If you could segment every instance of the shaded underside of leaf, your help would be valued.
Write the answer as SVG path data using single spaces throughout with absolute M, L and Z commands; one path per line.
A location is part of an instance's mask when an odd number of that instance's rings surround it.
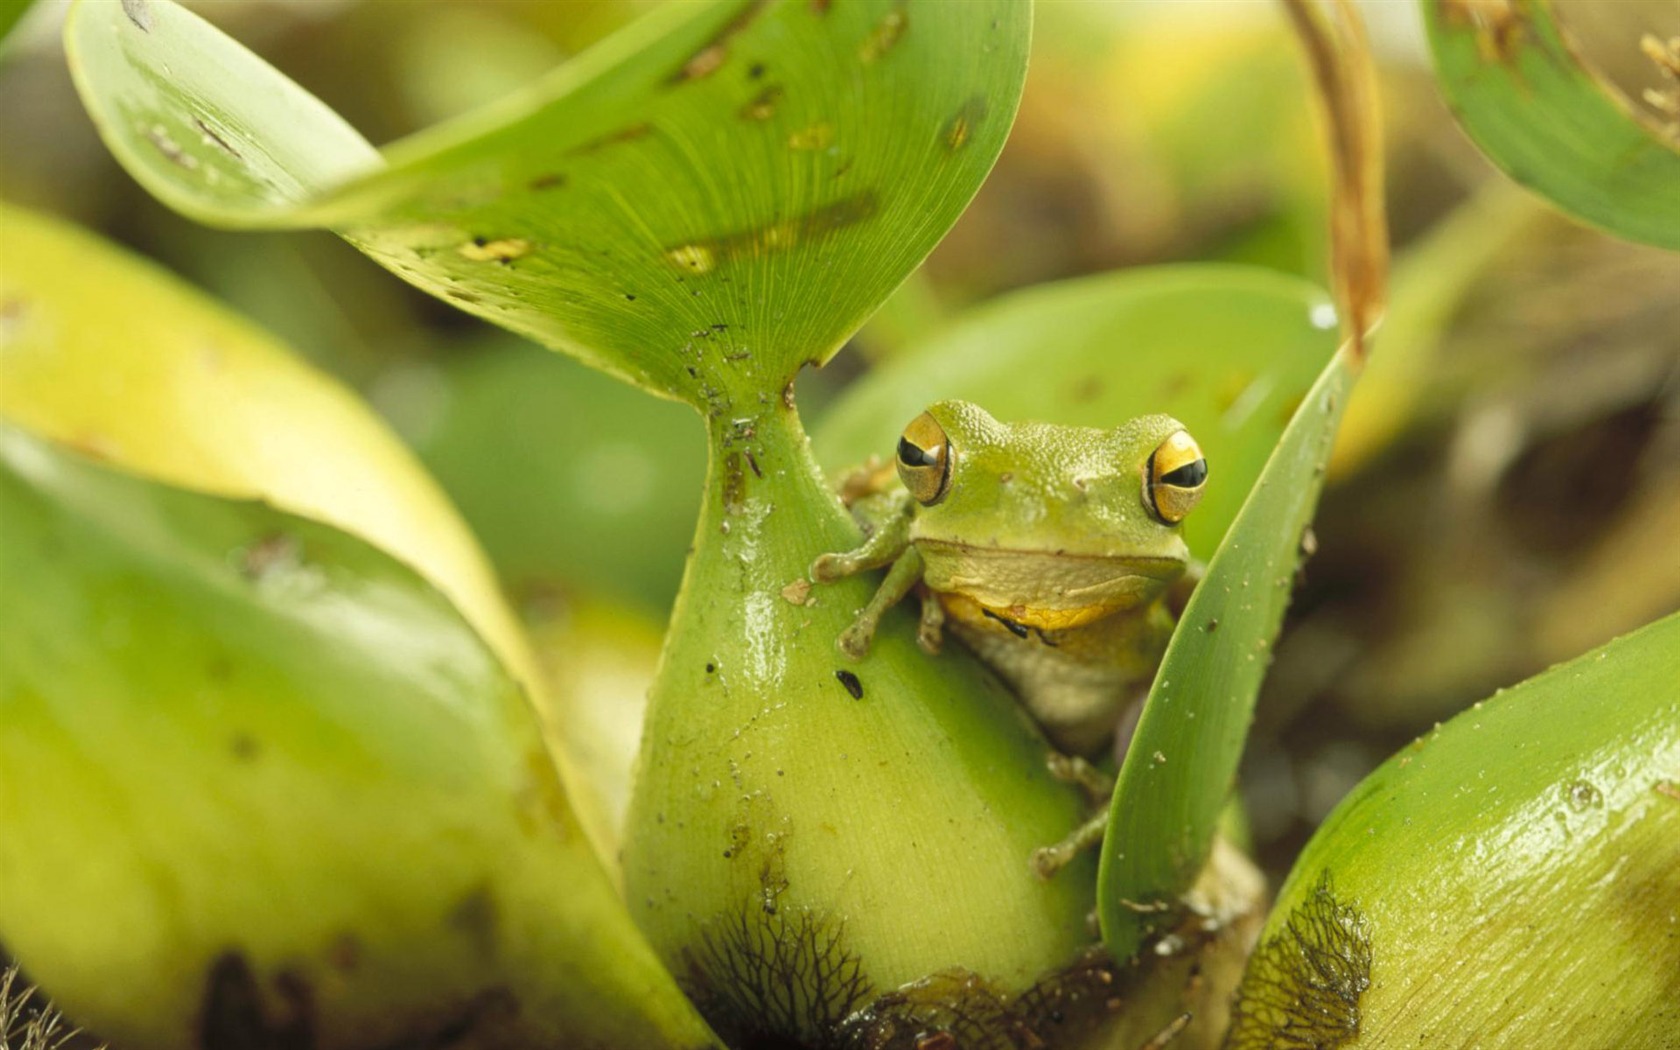
M 1335 315 L 1324 292 L 1308 282 L 1256 268 L 1221 265 L 1188 265 L 1101 275 L 1017 293 L 977 310 L 919 348 L 853 385 L 819 422 L 813 440 L 819 459 L 831 473 L 890 452 L 901 429 L 930 403 L 953 397 L 976 402 L 1001 421 L 1029 420 L 1109 428 L 1146 413 L 1167 413 L 1186 424 L 1210 462 L 1206 497 L 1185 522 L 1184 532 L 1194 554 L 1210 554 L 1235 516 L 1289 417 L 1335 348 Z
M 1238 1008 L 1233 1050 L 1303 1044 L 1286 1041 L 1336 1018 L 1347 1046 L 1414 1044 L 1451 1031 L 1491 1047 L 1570 1046 L 1669 1047 L 1680 1026 L 1680 959 L 1674 951 L 1674 925 L 1680 918 L 1680 616 L 1671 616 L 1479 703 L 1394 756 L 1356 788 L 1325 821 L 1296 863 L 1267 927 L 1264 946 L 1251 962 Z M 1315 1018 L 1306 1012 L 1317 1002 L 1329 1006 Z
M 125 1047 L 262 1045 L 377 1046 L 470 1031 L 587 1046 L 707 1046 L 706 1032 L 634 930 L 575 822 L 521 690 L 441 592 L 389 555 L 341 531 L 258 504 L 191 493 L 104 468 L 9 426 L 0 430 L 0 613 L 9 627 L 0 637 L 0 825 L 0 939 L 75 1017 Z
M 1680 250 L 1680 135 L 1674 123 L 1663 124 L 1655 110 L 1644 110 L 1584 64 L 1549 0 L 1425 0 L 1423 6 L 1439 82 L 1460 123 L 1488 157 L 1511 177 L 1575 217 L 1629 240 Z
M 806 361 L 824 361 L 932 248 L 966 205 L 1002 147 L 1024 77 L 1030 6 L 996 0 L 913 6 L 898 0 L 837 4 L 766 0 L 667 5 L 500 105 L 392 146 L 385 167 L 336 116 L 221 33 L 165 0 L 132 0 L 124 5 L 81 3 L 66 30 L 81 95 L 117 157 L 165 202 L 201 220 L 229 226 L 329 226 L 408 280 L 466 309 L 661 393 L 722 413 L 737 398 L 775 391 Z
M 1299 407 L 1189 601 L 1162 662 L 1121 769 L 1112 802 L 1099 875 L 1098 905 L 1105 941 L 1116 957 L 1127 958 L 1137 950 L 1154 917 L 1168 909 L 1195 877 L 1206 858 L 1220 814 L 1229 797 L 1257 695 L 1290 594 L 1336 430 L 1355 374 L 1345 347 L 1332 360 Z

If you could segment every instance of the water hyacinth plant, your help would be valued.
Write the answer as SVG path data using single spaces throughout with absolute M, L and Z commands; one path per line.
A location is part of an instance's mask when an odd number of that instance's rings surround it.
M 169 0 L 77 1 L 63 30 L 75 87 L 111 153 L 153 196 L 195 221 L 238 230 L 329 229 L 421 291 L 697 414 L 704 429 L 666 434 L 653 415 L 601 419 L 705 444 L 699 515 L 645 705 L 624 726 L 578 692 L 588 634 L 531 632 L 438 483 L 355 396 L 257 328 L 155 266 L 61 220 L 0 203 L 0 923 L 0 945 L 69 1017 L 118 1049 L 260 1047 L 900 1048 L 1261 1047 L 1672 1045 L 1680 999 L 1680 635 L 1672 615 L 1474 707 L 1403 750 L 1353 791 L 1300 855 L 1269 913 L 1231 801 L 1239 761 L 1343 417 L 1367 368 L 1383 384 L 1383 314 L 1413 333 L 1452 290 L 1398 280 L 1390 302 L 1377 90 L 1361 25 L 1347 3 L 1287 0 L 1329 146 L 1329 286 L 1236 262 L 1136 268 L 1022 290 L 946 322 L 836 396 L 808 436 L 794 382 L 828 361 L 919 267 L 978 192 L 1008 138 L 1026 79 L 1034 11 L 1019 0 L 713 0 L 663 5 L 491 105 L 376 150 L 344 118 L 199 15 Z M 1183 530 L 1206 569 L 1185 604 L 1104 803 L 1050 768 L 1046 741 L 1000 678 L 959 644 L 924 653 L 913 608 L 890 611 L 861 661 L 835 645 L 878 580 L 812 581 L 812 560 L 863 538 L 833 485 L 932 401 L 973 400 L 998 417 L 1097 427 L 1167 412 L 1197 436 L 1213 481 Z M 1674 248 L 1675 135 L 1583 69 L 1543 0 L 1496 5 L 1424 0 L 1441 85 L 1480 147 L 1520 182 L 1607 231 Z M 1047 879 L 1027 862 L 1107 806 L 1103 840 Z M 428 457 L 450 463 L 446 429 Z M 609 468 L 594 486 L 633 485 Z

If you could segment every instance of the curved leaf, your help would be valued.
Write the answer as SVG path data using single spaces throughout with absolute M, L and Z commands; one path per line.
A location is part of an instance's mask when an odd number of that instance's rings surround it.
M 1324 822 L 1296 863 L 1245 977 L 1232 1050 L 1274 1048 L 1283 1034 L 1316 1033 L 1327 1046 L 1414 1046 L 1448 1032 L 1475 1032 L 1482 1046 L 1669 1047 L 1680 1028 L 1680 972 L 1673 935 L 1680 892 L 1680 616 L 1673 615 L 1480 703 L 1398 753 L 1357 787 Z
M 992 164 L 1010 126 L 1024 75 L 1030 6 L 1001 0 L 909 6 L 899 0 L 835 4 L 753 0 L 667 5 L 494 108 L 396 144 L 381 158 L 320 103 L 194 15 L 164 0 L 77 5 L 65 32 L 79 89 L 112 151 L 153 193 L 194 218 L 229 226 L 330 226 L 409 281 L 462 307 L 656 391 L 722 413 L 734 402 L 777 391 L 805 361 L 824 361 L 917 264 L 961 212 Z
M 1256 698 L 1287 605 L 1336 429 L 1355 375 L 1346 346 L 1331 361 L 1297 411 L 1191 597 L 1166 652 L 1123 763 L 1111 804 L 1098 881 L 1098 907 L 1105 941 L 1117 958 L 1131 957 L 1158 916 L 1165 914 L 1201 870 L 1232 788 Z
M 391 556 L 341 531 L 258 504 L 194 494 L 106 469 L 9 426 L 0 427 L 0 618 L 0 939 L 71 1015 L 126 1048 L 292 1044 L 351 1049 L 495 1034 L 521 1045 L 604 1045 L 660 1050 L 716 1044 L 633 927 L 572 816 L 522 691 L 443 595 Z
M 1236 514 L 1290 415 L 1336 347 L 1335 315 L 1324 292 L 1305 281 L 1254 268 L 1223 265 L 1187 265 L 1101 275 L 1011 294 L 974 311 L 926 345 L 873 372 L 848 390 L 819 422 L 813 440 L 820 460 L 831 473 L 890 452 L 901 428 L 929 403 L 950 397 L 972 400 L 1000 419 L 1027 419 L 1107 428 L 1138 415 L 1161 412 L 1176 416 L 1197 437 L 1211 466 L 1207 496 L 1183 526 L 1193 553 L 1209 554 Z
M 528 689 L 540 689 L 526 641 L 472 535 L 410 453 L 349 390 L 300 361 L 287 348 L 161 270 L 76 227 L 0 204 L 7 249 L 0 256 L 0 418 L 169 484 L 232 497 L 258 497 L 299 515 L 330 523 L 380 546 L 413 566 L 448 594 Z
M 1509 176 L 1577 218 L 1628 240 L 1680 250 L 1680 132 L 1671 118 L 1643 108 L 1587 67 L 1572 45 L 1549 0 L 1424 0 L 1423 7 L 1439 82 L 1461 124 L 1487 156 Z M 1664 53 L 1664 46 L 1649 37 L 1653 59 Z M 1680 73 L 1680 55 L 1668 55 L 1669 69 Z M 1668 102 L 1680 107 L 1679 81 Z

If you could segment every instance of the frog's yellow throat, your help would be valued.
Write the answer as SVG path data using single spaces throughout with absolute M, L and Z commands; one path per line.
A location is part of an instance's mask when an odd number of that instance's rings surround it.
M 943 600 L 951 616 L 979 627 L 988 619 L 1046 631 L 1062 631 L 1145 608 L 1160 596 L 1185 567 L 1181 560 L 1164 557 L 1115 557 L 1058 552 L 1042 554 L 923 540 L 920 545 L 924 552 L 924 583 Z
M 1082 627 L 1126 611 L 1136 610 L 1155 597 L 1138 601 L 1106 602 L 1055 608 L 1017 604 L 992 607 L 960 592 L 934 592 L 951 620 L 979 628 L 994 628 L 1000 625 L 1024 637 L 1027 630 L 1056 632 Z

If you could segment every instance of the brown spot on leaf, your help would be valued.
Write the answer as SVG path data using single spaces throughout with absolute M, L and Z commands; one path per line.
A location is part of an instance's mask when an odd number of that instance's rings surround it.
M 984 96 L 976 95 L 964 102 L 957 112 L 947 123 L 942 133 L 942 140 L 946 148 L 954 153 L 968 144 L 973 131 L 983 120 L 987 112 L 987 102 Z
M 645 137 L 653 131 L 652 125 L 646 122 L 640 122 L 603 135 L 574 147 L 567 151 L 567 155 L 576 156 L 592 154 L 611 146 L 635 141 Z
M 833 142 L 834 132 L 832 125 L 826 122 L 818 122 L 790 133 L 787 140 L 788 148 L 797 151 L 815 151 L 825 148 Z
M 1068 395 L 1070 400 L 1076 403 L 1088 403 L 1100 397 L 1105 387 L 1101 376 L 1094 374 L 1088 374 L 1078 379 L 1072 386 Z
M 707 274 L 725 262 L 766 255 L 824 238 L 840 230 L 873 217 L 879 210 L 878 200 L 872 191 L 865 191 L 817 208 L 801 216 L 753 229 L 695 241 L 665 250 L 666 259 L 680 268 L 696 274 Z
M 470 943 L 474 951 L 483 958 L 493 957 L 498 939 L 498 907 L 495 897 L 488 884 L 479 884 L 463 895 L 449 912 L 447 920 L 450 927 L 463 935 Z
M 0 300 L 0 348 L 17 337 L 25 325 L 28 308 L 26 300 L 17 296 L 8 296 Z
M 784 88 L 778 84 L 770 84 L 762 90 L 739 111 L 742 119 L 753 121 L 767 121 L 774 115 L 776 108 L 784 93 Z
M 501 238 L 497 239 L 476 238 L 458 246 L 457 251 L 462 257 L 472 261 L 486 261 L 506 264 L 529 253 L 531 249 L 530 241 L 520 238 Z
M 866 64 L 875 63 L 897 45 L 909 28 L 908 12 L 904 0 L 900 0 L 882 19 L 874 28 L 859 49 L 859 59 Z
M 269 991 L 262 987 L 243 954 L 229 950 L 216 959 L 208 975 L 198 1029 L 198 1046 L 204 1050 L 314 1050 L 317 1045 L 312 988 L 302 977 L 286 971 L 276 976 Z
M 712 74 L 724 64 L 728 56 L 728 49 L 732 39 L 753 23 L 764 11 L 768 5 L 768 0 L 755 0 L 721 29 L 670 78 L 669 83 L 677 84 L 703 78 Z
M 562 173 L 547 173 L 534 177 L 527 185 L 530 190 L 540 192 L 561 188 L 567 184 L 567 177 Z

